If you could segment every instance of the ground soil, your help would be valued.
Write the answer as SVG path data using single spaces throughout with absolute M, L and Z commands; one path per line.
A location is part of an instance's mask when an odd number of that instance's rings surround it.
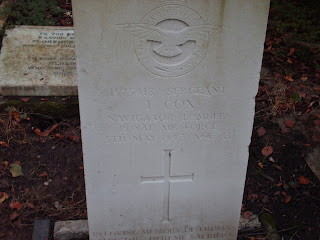
M 320 77 L 319 68 L 315 67 L 319 58 L 319 49 L 313 45 L 302 48 L 286 41 L 290 36 L 278 36 L 273 29 L 268 28 L 263 64 L 264 69 L 256 99 L 256 110 L 245 189 L 244 193 L 242 214 L 246 216 L 252 213 L 262 217 L 266 212 L 271 215 L 281 237 L 286 240 L 292 239 L 315 240 L 320 238 L 320 183 L 307 165 L 305 160 L 320 144 L 320 110 L 319 105 Z M 12 104 L 11 108 L 2 109 L 0 114 L 0 240 L 26 240 L 31 239 L 34 219 L 48 219 L 54 221 L 72 219 L 86 219 L 86 207 L 81 142 L 80 122 L 77 112 L 70 108 L 70 114 L 47 110 L 43 112 L 40 108 L 31 108 L 23 103 L 61 102 L 68 104 L 68 99 L 27 98 L 16 98 L 23 105 Z M 261 229 L 239 232 L 239 239 L 265 239 L 269 235 Z M 22 167 L 23 176 L 13 177 L 10 171 L 13 163 Z M 72 25 L 69 15 L 60 21 L 60 25 Z M 263 150 L 266 146 L 273 149 L 269 156 Z M 71 1 L 60 0 L 60 4 L 64 2 L 69 9 Z M 279 55 L 278 49 L 286 54 Z M 271 15 L 276 13 L 271 9 Z M 306 53 L 307 57 L 300 59 Z
M 3 112 L 0 116 L 1 132 L 0 139 L 8 142 L 8 147 L 1 147 L 0 188 L 0 192 L 4 192 L 8 194 L 9 198 L 0 205 L 1 216 L 0 221 L 0 239 L 25 240 L 31 239 L 32 234 L 33 222 L 36 219 L 49 219 L 53 221 L 65 219 L 86 219 L 86 209 L 81 142 L 80 137 L 80 124 L 78 116 L 62 120 L 61 117 L 55 117 L 55 112 L 51 116 L 47 116 L 37 113 L 28 113 L 29 120 L 22 120 L 19 122 L 8 116 L 8 112 Z M 13 178 L 10 172 L 10 164 L 18 163 L 22 168 L 23 176 Z M 58 124 L 58 128 L 47 136 L 38 132 L 37 128 L 42 132 L 56 124 Z M 13 202 L 18 202 L 22 204 L 21 209 L 11 209 L 9 204 Z M 19 216 L 13 219 L 15 211 Z M 1 238 L 1 233 L 6 235 Z

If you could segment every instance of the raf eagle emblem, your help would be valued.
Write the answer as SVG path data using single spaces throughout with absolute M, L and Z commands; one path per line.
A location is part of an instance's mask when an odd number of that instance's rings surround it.
M 188 26 L 179 31 L 166 30 L 156 26 L 148 24 L 125 24 L 123 25 L 119 25 L 117 26 L 124 29 L 124 30 L 141 39 L 145 39 L 147 41 L 153 41 L 161 44 L 153 49 L 158 55 L 166 57 L 174 57 L 179 55 L 183 52 L 179 47 L 189 41 L 194 41 L 196 42 L 207 36 L 212 30 L 216 30 L 221 27 L 217 27 L 210 25 Z

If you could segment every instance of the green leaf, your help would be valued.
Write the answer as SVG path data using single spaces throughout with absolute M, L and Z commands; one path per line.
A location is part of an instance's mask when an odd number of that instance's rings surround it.
M 27 113 L 24 113 L 20 114 L 20 119 L 27 119 L 28 117 Z
M 12 175 L 12 177 L 16 177 L 23 176 L 22 169 L 22 167 L 20 165 L 16 164 L 11 164 L 10 166 L 10 170 L 9 170 Z

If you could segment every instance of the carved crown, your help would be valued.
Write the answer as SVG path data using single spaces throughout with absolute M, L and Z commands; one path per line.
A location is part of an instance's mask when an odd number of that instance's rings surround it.
M 185 0 L 160 0 L 161 5 L 178 4 L 185 4 Z

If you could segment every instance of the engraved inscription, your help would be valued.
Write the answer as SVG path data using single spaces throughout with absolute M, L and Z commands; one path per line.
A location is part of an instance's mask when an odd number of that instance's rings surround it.
M 182 87 L 176 86 L 163 89 L 151 88 L 112 88 L 105 91 L 108 97 L 112 99 L 122 100 L 131 102 L 132 99 L 144 99 L 141 105 L 145 109 L 138 112 L 129 113 L 123 112 L 110 112 L 105 117 L 109 127 L 116 130 L 117 134 L 106 136 L 106 144 L 112 144 L 141 143 L 145 144 L 162 143 L 181 143 L 186 141 L 201 142 L 205 141 L 215 143 L 231 143 L 233 140 L 233 133 L 230 128 L 226 128 L 224 123 L 230 120 L 231 116 L 227 112 L 223 112 L 213 109 L 209 112 L 202 112 L 202 104 L 212 100 L 224 95 L 226 89 L 222 86 L 217 86 L 212 85 L 208 86 Z M 199 99 L 203 99 L 203 103 L 199 102 Z
M 137 56 L 142 65 L 151 72 L 162 77 L 175 77 L 184 75 L 194 69 L 201 61 L 205 55 L 209 39 L 209 35 L 211 31 L 219 29 L 219 26 L 205 24 L 201 17 L 191 9 L 178 5 L 172 5 L 168 6 L 163 6 L 152 11 L 143 18 L 139 24 L 122 24 L 117 26 L 129 32 L 135 37 L 135 47 Z
M 19 79 L 24 80 L 28 86 L 45 86 L 50 85 L 53 79 L 58 86 L 66 84 L 76 86 L 76 63 L 75 54 L 74 31 L 70 28 L 63 30 L 48 27 L 43 29 L 22 27 L 18 27 L 8 31 L 7 36 L 4 40 L 4 46 L 2 56 L 2 70 L 6 80 L 5 84 L 11 85 L 15 85 L 18 78 Z
M 33 70 L 37 71 L 42 70 L 49 72 L 55 76 L 64 77 L 74 77 L 76 72 L 75 49 L 74 39 L 74 35 L 73 31 L 65 32 L 50 32 L 40 31 L 37 39 L 33 39 L 31 43 L 27 43 L 23 44 L 23 51 L 26 51 L 30 53 L 33 51 L 38 52 L 40 48 L 42 52 L 32 57 L 32 61 L 28 67 L 29 71 Z M 41 54 L 43 51 L 45 54 Z
M 176 176 L 171 175 L 171 164 L 173 148 L 168 150 L 164 150 L 163 153 L 164 176 L 159 176 L 145 177 L 141 176 L 141 184 L 150 183 L 163 183 L 163 215 L 162 222 L 170 222 L 169 214 L 170 206 L 170 183 L 173 182 L 193 182 L 194 177 L 194 173 L 187 175 L 174 175 Z
M 92 234 L 95 239 L 100 240 L 187 240 L 210 239 L 232 239 L 236 237 L 234 233 L 235 232 L 233 227 L 227 225 L 205 226 L 191 226 L 187 225 L 182 227 L 162 228 L 151 229 L 131 230 L 123 230 L 100 232 L 93 232 Z

